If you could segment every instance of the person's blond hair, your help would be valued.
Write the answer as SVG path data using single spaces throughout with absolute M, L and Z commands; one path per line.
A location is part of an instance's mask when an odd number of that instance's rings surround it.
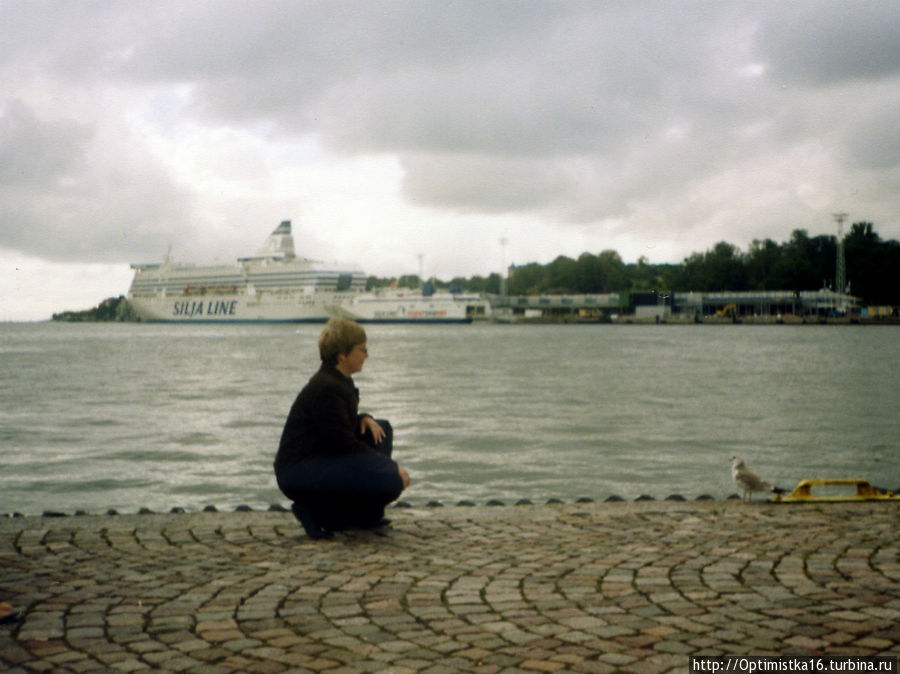
M 367 340 L 365 331 L 357 322 L 336 317 L 329 320 L 319 337 L 318 344 L 321 360 L 329 364 L 336 365 L 339 353 L 347 354 L 357 345 L 364 344 Z

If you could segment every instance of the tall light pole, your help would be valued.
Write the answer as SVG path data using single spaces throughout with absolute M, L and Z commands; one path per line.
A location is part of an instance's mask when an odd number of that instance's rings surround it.
M 836 265 L 836 271 L 835 290 L 839 293 L 845 293 L 847 290 L 846 272 L 843 242 L 843 223 L 848 214 L 842 212 L 840 213 L 834 213 L 833 216 L 837 224 L 837 242 Z
M 505 251 L 508 240 L 506 237 L 501 237 L 499 242 L 501 246 L 502 268 L 502 273 L 500 279 L 500 293 L 503 298 L 507 295 L 508 287 L 508 269 L 506 263 Z

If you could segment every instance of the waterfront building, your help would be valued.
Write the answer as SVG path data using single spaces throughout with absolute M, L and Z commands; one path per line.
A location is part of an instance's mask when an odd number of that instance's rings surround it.
M 640 322 L 690 321 L 695 322 L 817 322 L 823 320 L 853 320 L 861 315 L 859 299 L 848 294 L 823 289 L 815 291 L 764 291 L 681 293 L 646 292 L 597 294 L 558 294 L 499 296 L 490 296 L 492 314 L 495 320 L 503 322 Z

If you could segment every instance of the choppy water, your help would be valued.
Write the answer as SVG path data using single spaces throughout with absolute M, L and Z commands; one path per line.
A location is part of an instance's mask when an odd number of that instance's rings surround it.
M 900 488 L 900 377 L 900 331 L 892 327 L 846 326 L 484 326 L 368 326 L 370 359 L 355 379 L 362 392 L 362 409 L 391 419 L 396 432 L 395 457 L 410 470 L 414 483 L 403 499 L 413 503 L 503 500 L 653 495 L 726 496 L 736 491 L 730 480 L 730 457 L 738 452 L 766 478 L 788 487 L 807 477 L 863 477 L 883 487 Z M 108 507 L 131 513 L 144 506 L 162 512 L 176 505 L 195 511 L 210 503 L 226 509 L 245 503 L 257 508 L 285 501 L 276 488 L 271 466 L 284 418 L 298 390 L 319 365 L 315 343 L 321 325 L 232 325 L 46 324 L 0 324 L 0 513 L 38 514 L 46 510 L 104 512 Z

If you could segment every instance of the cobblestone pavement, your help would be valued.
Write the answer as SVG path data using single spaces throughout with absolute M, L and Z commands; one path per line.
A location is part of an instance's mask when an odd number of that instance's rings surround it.
M 288 512 L 256 512 L 5 518 L 0 521 L 0 597 L 24 612 L 18 623 L 0 626 L 0 670 L 69 672 L 157 670 L 203 672 L 644 672 L 687 671 L 689 655 L 748 654 L 900 655 L 900 505 L 893 503 L 785 505 L 731 501 L 651 502 L 392 508 L 393 527 L 377 532 L 349 532 L 321 542 L 308 539 Z

